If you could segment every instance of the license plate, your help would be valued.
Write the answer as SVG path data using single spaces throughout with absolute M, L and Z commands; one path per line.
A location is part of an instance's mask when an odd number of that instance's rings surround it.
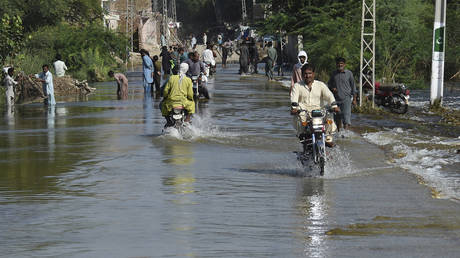
M 182 118 L 182 115 L 180 114 L 177 114 L 173 115 L 173 118 L 176 120 L 178 120 Z

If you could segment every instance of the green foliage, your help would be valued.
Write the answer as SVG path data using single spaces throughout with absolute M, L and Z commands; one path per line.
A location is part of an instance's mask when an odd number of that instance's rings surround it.
M 0 63 L 4 63 L 7 57 L 14 57 L 15 55 L 23 45 L 23 30 L 22 21 L 20 17 L 16 15 L 11 16 L 6 13 L 4 13 L 1 19 L 0 24 Z
M 359 72 L 360 46 L 361 12 L 361 1 L 347 0 L 276 0 L 272 2 L 272 14 L 266 20 L 259 24 L 259 31 L 263 34 L 278 34 L 281 30 L 289 34 L 302 34 L 304 39 L 304 47 L 309 55 L 309 61 L 317 66 L 320 71 L 325 70 L 331 71 L 335 69 L 334 57 L 341 56 L 347 58 L 348 68 L 356 74 Z M 403 82 L 415 87 L 427 87 L 431 72 L 432 33 L 434 17 L 434 1 L 414 0 L 378 0 L 376 4 L 376 19 L 377 23 L 376 44 L 376 73 L 378 79 L 384 77 L 388 80 Z M 459 42 L 460 30 L 460 1 L 447 0 L 447 37 L 445 75 L 447 79 L 460 70 L 460 46 Z
M 445 78 L 449 79 L 453 76 L 458 72 L 460 72 L 460 9 L 460 1 L 456 0 L 447 0 L 447 7 L 448 5 L 446 16 L 446 43 L 445 74 Z
M 1 10 L 0 9 L 0 14 L 7 13 L 21 16 L 25 27 L 26 31 L 33 31 L 44 26 L 53 26 L 59 24 L 63 21 L 80 25 L 90 23 L 97 21 L 100 22 L 103 15 L 101 5 L 99 0 L 35 0 L 31 1 L 17 0 L 1 0 L 6 8 Z
M 30 55 L 39 57 L 40 61 L 42 56 L 47 56 L 50 61 L 54 58 L 56 54 L 60 54 L 69 68 L 70 73 L 81 79 L 97 80 L 101 80 L 105 78 L 106 71 L 113 69 L 116 64 L 115 57 L 119 57 L 123 59 L 126 54 L 125 50 L 127 43 L 127 39 L 105 29 L 98 24 L 93 24 L 83 27 L 79 27 L 67 24 L 58 24 L 60 25 L 49 27 L 44 27 L 29 35 L 29 39 L 26 45 Z
M 104 28 L 102 22 L 103 11 L 99 0 L 36 0 L 32 1 L 14 0 L 0 0 L 2 5 L 0 12 L 2 18 L 0 26 L 0 61 L 3 65 L 7 56 L 16 67 L 18 72 L 22 70 L 28 74 L 40 72 L 43 64 L 49 64 L 51 69 L 56 54 L 60 54 L 69 69 L 69 73 L 80 79 L 99 80 L 105 79 L 106 70 L 117 68 L 116 57 L 124 59 L 127 42 L 126 38 Z

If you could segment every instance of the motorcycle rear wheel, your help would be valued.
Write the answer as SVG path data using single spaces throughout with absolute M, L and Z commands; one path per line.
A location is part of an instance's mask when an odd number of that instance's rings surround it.
M 394 95 L 393 98 L 393 103 L 391 103 L 390 108 L 391 111 L 398 114 L 405 114 L 408 110 L 408 104 L 406 104 L 406 101 L 404 97 L 400 95 Z

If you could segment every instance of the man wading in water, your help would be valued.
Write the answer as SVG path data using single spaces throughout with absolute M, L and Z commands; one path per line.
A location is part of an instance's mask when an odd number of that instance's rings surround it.
M 342 112 L 336 116 L 336 122 L 339 130 L 340 130 L 342 121 L 344 129 L 348 129 L 351 124 L 351 104 L 356 105 L 356 88 L 352 72 L 349 70 L 345 69 L 345 59 L 341 57 L 336 59 L 336 64 L 337 70 L 333 72 L 330 79 L 328 83 L 329 89 L 333 92 L 339 106 Z
M 117 83 L 117 96 L 119 100 L 126 100 L 128 97 L 128 80 L 124 74 L 118 73 L 114 73 L 113 71 L 109 71 L 108 73 L 109 77 L 114 78 L 116 79 Z

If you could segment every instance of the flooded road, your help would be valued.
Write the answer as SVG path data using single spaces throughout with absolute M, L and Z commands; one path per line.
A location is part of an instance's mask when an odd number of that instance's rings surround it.
M 13 115 L 6 114 L 0 122 L 0 257 L 311 257 L 360 256 L 385 257 L 398 256 L 411 257 L 430 256 L 453 257 L 457 255 L 460 238 L 460 207 L 458 202 L 448 199 L 433 199 L 430 188 L 418 183 L 417 178 L 400 164 L 387 162 L 383 148 L 369 142 L 373 135 L 363 135 L 347 132 L 337 142 L 339 147 L 331 151 L 332 160 L 328 163 L 324 179 L 299 167 L 294 152 L 300 147 L 294 136 L 290 118 L 288 92 L 275 83 L 268 83 L 263 76 L 241 77 L 236 74 L 236 66 L 219 72 L 210 85 L 211 101 L 200 105 L 191 130 L 185 138 L 172 134 L 162 135 L 164 119 L 158 109 L 159 99 L 144 97 L 138 72 L 130 75 L 129 101 L 117 101 L 115 83 L 98 83 L 96 94 L 71 102 L 59 100 L 56 109 L 48 109 L 39 104 L 17 106 Z

